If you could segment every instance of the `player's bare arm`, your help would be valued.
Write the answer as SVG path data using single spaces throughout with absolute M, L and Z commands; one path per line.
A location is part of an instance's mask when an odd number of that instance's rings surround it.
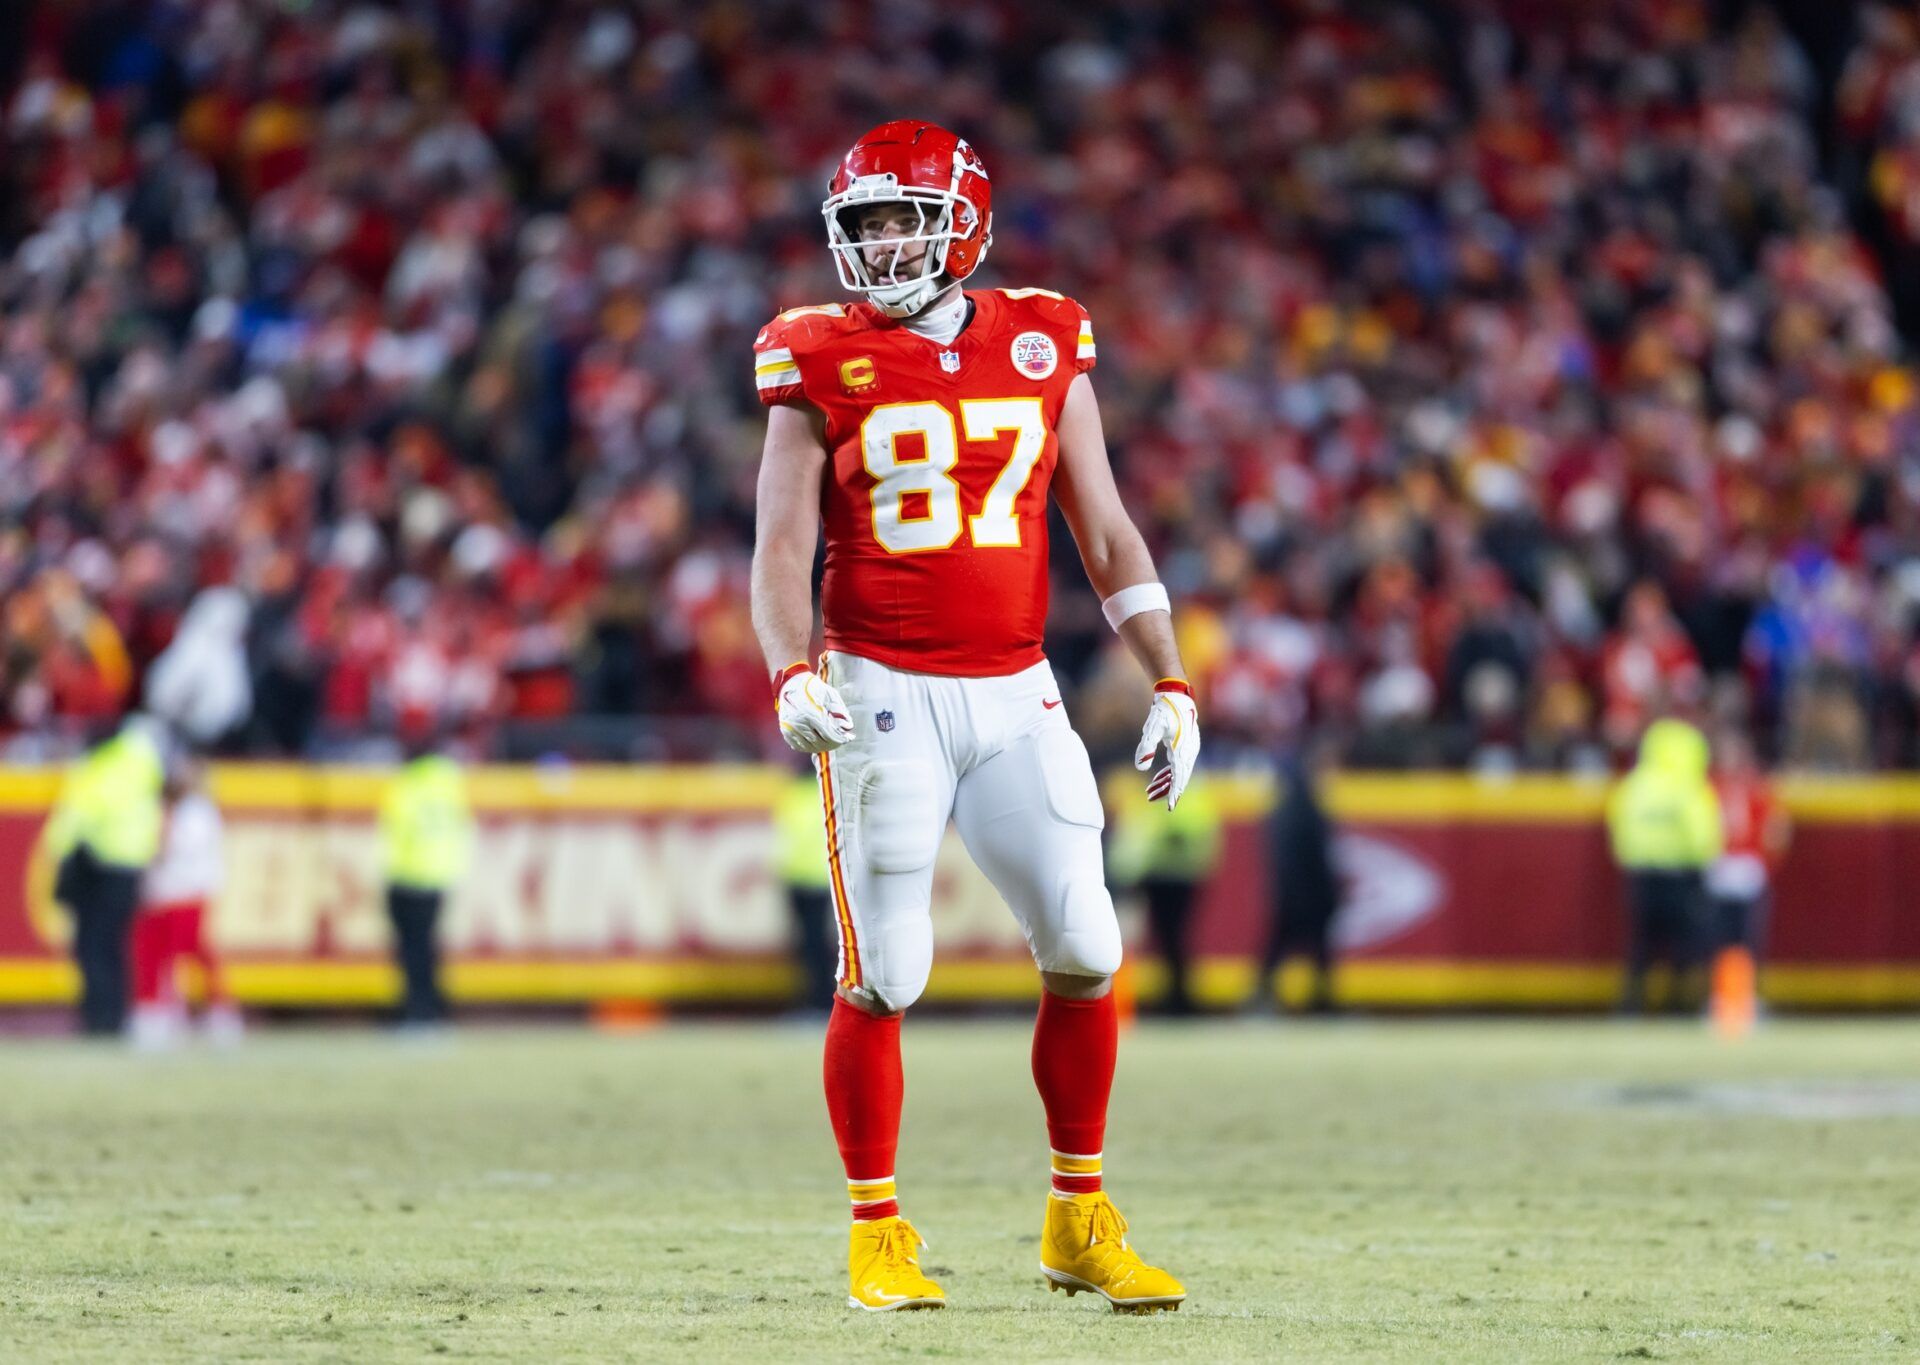
M 1111 623 L 1155 683 L 1155 696 L 1135 759 L 1136 767 L 1150 767 L 1157 747 L 1166 746 L 1169 762 L 1149 780 L 1148 797 L 1175 806 L 1190 777 L 1201 745 L 1196 710 L 1178 653 L 1168 596 L 1158 581 L 1150 553 L 1119 496 L 1106 448 L 1098 406 L 1089 377 L 1083 373 L 1073 380 L 1056 426 L 1060 454 L 1053 492 L 1076 540 L 1084 567 Z
M 789 664 L 807 659 L 813 628 L 811 572 L 817 539 L 820 485 L 827 459 L 816 415 L 796 404 L 770 408 L 756 493 L 756 529 L 751 575 L 751 616 L 770 671 L 776 673 Z
M 820 488 L 827 457 L 817 413 L 795 404 L 771 407 L 757 488 L 755 545 L 751 574 L 751 605 L 754 625 L 774 683 L 782 734 L 790 746 L 805 753 L 834 748 L 852 735 L 846 708 L 832 688 L 816 677 L 807 662 L 813 623 L 811 571 L 817 537 Z
M 1158 582 L 1149 550 L 1121 500 L 1111 469 L 1098 406 L 1089 375 L 1074 379 L 1056 426 L 1060 451 L 1054 496 L 1071 528 L 1090 582 L 1103 601 L 1126 588 Z M 1152 678 L 1185 676 L 1175 642 L 1170 611 L 1150 610 L 1136 613 L 1124 621 L 1118 632 Z

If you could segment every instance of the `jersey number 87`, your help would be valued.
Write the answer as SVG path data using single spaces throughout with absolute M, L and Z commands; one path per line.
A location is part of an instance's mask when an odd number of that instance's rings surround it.
M 873 535 L 889 553 L 904 554 L 950 548 L 962 533 L 961 489 L 951 474 L 960 459 L 960 429 L 968 442 L 993 442 L 1010 431 L 1014 436 L 1011 456 L 989 488 L 978 513 L 963 519 L 975 548 L 1011 548 L 1021 546 L 1020 524 L 1014 508 L 1045 448 L 1046 428 L 1039 396 L 960 400 L 958 429 L 952 412 L 940 402 L 924 401 L 881 405 L 872 410 L 861 426 L 860 438 L 865 468 L 878 481 L 871 492 Z M 906 437 L 917 437 L 925 453 L 918 458 L 900 459 L 900 441 Z

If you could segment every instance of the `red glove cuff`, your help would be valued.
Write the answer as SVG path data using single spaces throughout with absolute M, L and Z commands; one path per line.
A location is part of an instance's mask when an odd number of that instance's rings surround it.
M 773 678 L 772 686 L 774 696 L 777 702 L 781 691 L 787 681 L 799 674 L 811 671 L 811 666 L 803 660 L 789 665 Z
M 1160 679 L 1155 683 L 1154 690 L 1155 694 L 1172 692 L 1182 694 L 1191 699 L 1195 695 L 1191 686 L 1185 679 L 1169 677 Z

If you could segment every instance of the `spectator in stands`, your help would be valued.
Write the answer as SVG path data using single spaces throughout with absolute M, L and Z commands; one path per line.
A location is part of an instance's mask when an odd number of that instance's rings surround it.
M 1215 742 L 1261 746 L 1309 726 L 1366 763 L 1576 766 L 1629 752 L 1647 718 L 1719 684 L 1749 687 L 1759 745 L 1859 767 L 1920 753 L 1912 551 L 1920 397 L 1886 287 L 1920 299 L 1898 224 L 1913 200 L 1915 22 L 1900 6 L 1869 6 L 1842 84 L 1839 186 L 1822 177 L 1818 73 L 1767 7 L 1622 0 L 1565 25 L 1551 8 L 1498 1 L 1441 16 L 1413 0 L 1232 10 L 1141 0 L 1116 13 L 1050 0 L 871 15 L 865 2 L 775 3 L 765 24 L 708 23 L 693 0 L 627 8 L 505 0 L 478 7 L 71 4 L 35 8 L 0 113 L 0 744 L 13 754 L 65 753 L 138 696 L 197 593 L 230 586 L 249 601 L 250 749 L 333 753 L 417 716 L 516 744 L 695 754 L 763 747 L 739 625 L 757 442 L 742 357 L 774 308 L 835 297 L 816 209 L 824 168 L 849 134 L 910 102 L 991 148 L 1002 197 L 991 283 L 1060 283 L 1098 318 L 1115 470 L 1190 621 L 1211 620 Z M 1098 676 L 1102 624 L 1062 591 L 1049 648 L 1070 687 Z M 1778 571 L 1807 563 L 1839 576 L 1809 598 Z M 1867 238 L 1844 215 L 1856 160 Z
M 1604 729 L 1608 740 L 1617 750 L 1631 751 L 1654 716 L 1697 708 L 1704 698 L 1704 678 L 1694 646 L 1669 607 L 1666 594 L 1657 582 L 1644 580 L 1632 586 L 1622 607 L 1620 625 L 1607 641 L 1602 662 L 1605 691 Z
M 243 595 L 231 588 L 210 588 L 200 593 L 188 607 L 171 642 L 154 661 L 146 680 L 147 709 L 170 720 L 189 744 L 211 748 L 239 732 L 249 719 L 252 706 L 251 678 L 243 649 L 249 608 Z M 194 810 L 204 796 L 186 798 Z

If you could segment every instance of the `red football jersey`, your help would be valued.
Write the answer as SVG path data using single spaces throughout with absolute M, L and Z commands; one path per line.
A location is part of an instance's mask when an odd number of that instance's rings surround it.
M 1714 784 L 1721 807 L 1726 855 L 1752 855 L 1770 868 L 1777 852 L 1767 843 L 1771 828 L 1776 818 L 1777 804 L 1768 783 L 1760 777 L 1737 777 L 1724 774 L 1717 776 Z
M 782 314 L 761 331 L 755 346 L 757 391 L 764 404 L 807 402 L 823 413 L 830 462 L 821 498 L 827 553 L 822 602 L 827 647 L 905 670 L 954 676 L 995 676 L 1016 672 L 1040 661 L 1048 602 L 1047 497 L 1058 449 L 1055 425 L 1074 376 L 1093 368 L 1095 349 L 1088 315 L 1075 301 L 1043 289 L 968 291 L 974 317 L 949 345 L 928 340 L 864 303 L 797 308 Z

